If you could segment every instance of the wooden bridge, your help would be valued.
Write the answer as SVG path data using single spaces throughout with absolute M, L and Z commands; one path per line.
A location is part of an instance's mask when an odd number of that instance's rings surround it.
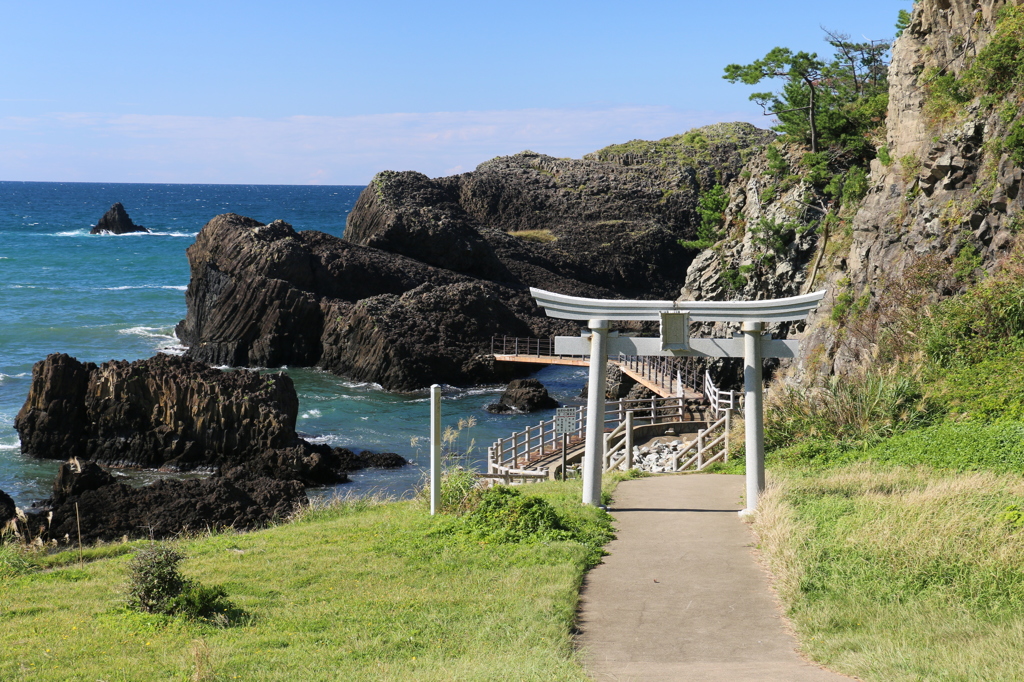
M 616 358 L 609 358 L 609 362 L 618 366 L 621 371 L 662 398 L 684 398 L 688 400 L 703 400 L 705 396 L 697 387 L 702 386 L 706 365 L 703 359 L 692 357 L 674 357 L 628 356 L 620 353 Z M 496 361 L 581 366 L 589 366 L 589 356 L 556 355 L 554 351 L 554 339 L 504 337 L 492 337 L 492 354 Z
M 622 400 L 608 402 L 604 421 L 604 470 L 631 468 L 634 442 L 668 434 L 690 441 L 671 464 L 670 471 L 699 470 L 716 461 L 728 460 L 731 417 L 736 407 L 736 395 L 731 391 L 718 391 L 706 371 L 699 399 L 677 396 Z M 481 476 L 507 482 L 537 480 L 564 477 L 566 470 L 582 461 L 587 408 L 582 406 L 575 408 L 572 430 L 564 436 L 557 435 L 554 419 L 544 421 L 498 440 L 488 448 L 487 472 Z

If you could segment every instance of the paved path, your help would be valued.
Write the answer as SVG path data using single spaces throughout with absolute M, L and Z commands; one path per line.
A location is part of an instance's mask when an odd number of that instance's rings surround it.
M 752 534 L 737 515 L 744 486 L 742 476 L 700 474 L 649 477 L 620 483 L 610 510 L 616 520 L 617 538 L 608 547 L 610 555 L 587 576 L 582 593 L 579 642 L 589 671 L 597 682 L 757 681 L 806 682 L 852 679 L 823 670 L 795 654 L 795 640 L 785 629 L 765 576 L 751 555 Z

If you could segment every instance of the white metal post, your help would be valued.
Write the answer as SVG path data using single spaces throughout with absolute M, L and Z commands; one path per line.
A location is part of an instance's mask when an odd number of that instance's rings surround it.
M 744 340 L 745 438 L 746 456 L 746 508 L 739 513 L 748 516 L 756 511 L 759 496 L 763 492 L 765 485 L 764 452 L 763 438 L 762 353 L 761 346 L 763 327 L 763 322 L 744 321 L 741 328 Z
M 441 387 L 435 383 L 430 389 L 430 416 L 431 420 L 430 433 L 430 515 L 436 514 L 440 506 L 441 490 L 441 453 L 442 449 L 441 434 Z
M 628 410 L 625 416 L 625 432 L 624 436 L 626 445 L 626 470 L 633 468 L 633 459 L 634 437 L 633 433 L 634 425 L 634 411 Z
M 586 439 L 583 466 L 583 503 L 598 506 L 601 502 L 601 485 L 604 444 L 604 426 L 606 407 L 605 387 L 606 377 L 608 327 L 607 320 L 589 320 L 588 325 L 591 330 L 591 344 L 589 368 L 588 404 L 586 427 Z

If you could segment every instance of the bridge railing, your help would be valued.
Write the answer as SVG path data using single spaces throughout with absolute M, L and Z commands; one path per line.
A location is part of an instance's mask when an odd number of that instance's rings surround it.
M 709 371 L 704 371 L 704 394 L 714 415 L 715 419 L 719 418 L 724 414 L 726 410 L 735 410 L 738 406 L 737 393 L 734 391 L 722 391 L 717 388 L 712 380 Z
M 560 437 L 555 430 L 555 420 L 551 419 L 512 433 L 509 437 L 499 439 L 488 448 L 488 473 L 502 473 L 506 470 L 519 470 L 545 454 L 555 452 L 561 445 Z M 649 424 L 662 421 L 696 421 L 699 415 L 683 396 L 667 398 L 658 397 L 612 401 L 607 403 L 604 424 L 605 430 L 614 429 L 624 423 L 628 412 L 632 412 L 635 425 Z M 576 408 L 569 434 L 570 442 L 577 443 L 584 438 L 587 409 L 584 405 Z
M 702 359 L 691 357 L 631 356 L 620 353 L 617 361 L 631 370 L 668 389 L 670 393 L 679 396 L 683 395 L 686 387 L 696 390 L 701 384 L 702 373 L 706 372 L 706 363 Z
M 491 355 L 506 355 L 548 357 L 555 356 L 555 343 L 553 338 L 529 338 L 525 337 L 493 336 L 491 344 Z

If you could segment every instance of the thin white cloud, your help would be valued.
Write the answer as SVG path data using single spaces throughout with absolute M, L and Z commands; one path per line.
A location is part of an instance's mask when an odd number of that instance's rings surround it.
M 379 170 L 418 170 L 434 177 L 470 169 L 486 159 L 529 149 L 559 157 L 577 157 L 606 145 L 633 139 L 656 139 L 718 121 L 747 120 L 764 127 L 768 121 L 737 112 L 682 111 L 666 107 L 630 107 L 380 114 L 348 117 L 296 116 L 279 119 L 252 117 L 225 118 L 134 114 L 60 113 L 39 117 L 0 117 L 0 180 L 322 184 L 364 184 Z

